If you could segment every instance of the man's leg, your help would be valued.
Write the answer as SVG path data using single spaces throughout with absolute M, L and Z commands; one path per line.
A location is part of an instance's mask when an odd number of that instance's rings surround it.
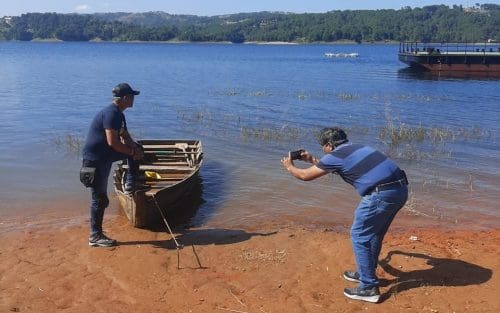
M 378 280 L 375 273 L 382 244 L 383 239 L 396 214 L 404 204 L 407 198 L 407 186 L 401 186 L 401 187 L 389 190 L 372 193 L 373 194 L 363 197 L 355 212 L 355 216 L 353 224 L 351 228 L 351 238 L 361 283 L 360 288 L 378 286 Z
M 105 208 L 109 205 L 109 200 L 106 193 L 96 191 L 92 191 L 92 199 L 90 213 L 91 235 L 96 235 L 102 233 L 103 231 L 102 227 Z
M 378 240 L 373 242 L 372 250 L 374 251 L 373 257 L 374 259 L 375 269 L 377 268 L 378 262 L 383 240 L 391 224 L 399 210 L 403 207 L 407 200 L 408 194 L 407 186 L 402 186 L 392 190 L 382 191 L 378 193 L 378 203 L 379 209 L 385 210 L 389 212 L 384 220 L 381 221 L 381 227 L 379 232 L 377 236 Z
M 106 208 L 109 204 L 109 200 L 107 196 L 107 189 L 108 179 L 112 163 L 103 161 L 94 162 L 96 169 L 94 184 L 91 188 L 92 197 L 90 209 L 90 217 L 91 235 L 94 235 L 98 233 L 102 233 L 102 224 L 103 220 L 104 212 Z
M 128 157 L 127 160 L 128 169 L 125 175 L 125 192 L 132 193 L 136 190 L 136 180 L 138 175 L 139 169 L 139 162 L 135 160 L 132 157 Z
M 375 272 L 375 268 L 373 255 L 375 251 L 372 251 L 373 247 L 372 241 L 378 241 L 377 233 L 376 214 L 377 207 L 372 195 L 369 195 L 362 198 L 362 199 L 355 211 L 354 221 L 351 227 L 351 239 L 358 272 L 359 274 L 360 288 L 368 288 L 378 286 L 378 281 Z
M 125 173 L 122 179 L 123 191 L 130 194 L 134 193 L 136 189 L 136 181 L 139 171 L 139 161 L 135 160 L 130 156 L 119 152 L 113 151 L 110 157 L 111 162 L 120 161 L 126 161 L 128 168 Z
M 367 196 L 363 197 L 355 212 L 355 216 L 353 224 L 351 228 L 351 238 L 359 276 L 359 285 L 355 288 L 348 288 L 344 289 L 344 295 L 349 298 L 371 302 L 378 302 L 380 295 L 378 288 L 379 282 L 376 276 L 376 270 L 383 239 L 392 221 L 399 210 L 405 204 L 407 197 L 407 190 L 406 186 L 402 186 L 393 190 L 377 192 Z
M 102 227 L 104 214 L 105 210 L 109 204 L 109 200 L 107 196 L 107 184 L 112 163 L 110 162 L 95 162 L 96 171 L 95 176 L 94 185 L 91 189 L 92 196 L 90 208 L 90 228 L 89 245 L 94 246 L 111 246 L 117 243 L 115 241 L 104 236 Z
M 375 271 L 377 265 L 374 255 L 378 249 L 376 243 L 380 241 L 379 234 L 380 229 L 380 224 L 384 214 L 379 211 L 376 199 L 373 194 L 362 198 L 356 210 L 354 220 L 351 229 L 351 237 L 355 259 L 357 264 L 357 268 L 359 284 L 357 288 L 344 288 L 344 295 L 349 298 L 376 303 L 380 300 L 379 283 Z

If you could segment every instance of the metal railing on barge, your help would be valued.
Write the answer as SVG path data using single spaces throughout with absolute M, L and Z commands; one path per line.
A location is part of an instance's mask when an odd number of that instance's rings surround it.
M 500 54 L 500 43 L 432 43 L 410 42 L 404 42 L 400 42 L 399 47 L 399 54 L 418 55 L 442 54 L 449 55 L 496 55 Z

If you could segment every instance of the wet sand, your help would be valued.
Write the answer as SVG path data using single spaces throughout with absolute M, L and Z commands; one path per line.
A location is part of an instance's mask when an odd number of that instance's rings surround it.
M 340 278 L 342 270 L 355 268 L 348 234 L 333 227 L 308 229 L 290 224 L 285 227 L 270 223 L 256 227 L 225 229 L 221 227 L 194 228 L 177 232 L 177 240 L 186 246 L 178 252 L 169 234 L 132 228 L 122 215 L 106 214 L 105 227 L 109 235 L 119 240 L 119 246 L 111 248 L 91 248 L 87 246 L 88 222 L 84 218 L 67 220 L 58 224 L 38 222 L 35 227 L 11 227 L 3 233 L 0 249 L 0 312 L 283 312 L 498 312 L 500 308 L 500 257 L 500 229 L 484 231 L 400 228 L 391 229 L 384 242 L 378 273 L 382 283 L 382 303 L 374 304 L 347 299 L 343 295 L 343 288 L 355 285 Z

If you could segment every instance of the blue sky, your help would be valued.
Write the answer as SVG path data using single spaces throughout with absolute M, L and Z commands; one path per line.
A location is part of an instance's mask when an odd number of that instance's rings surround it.
M 436 4 L 472 6 L 479 1 L 459 1 L 434 0 L 426 1 L 360 0 L 343 1 L 337 0 L 180 0 L 176 1 L 162 0 L 0 0 L 0 16 L 11 15 L 17 15 L 30 12 L 86 13 L 105 12 L 137 12 L 162 11 L 173 14 L 188 14 L 209 16 L 214 15 L 244 12 L 271 11 L 280 11 L 300 13 L 307 12 L 325 12 L 330 10 L 363 9 L 398 9 L 404 6 L 419 7 Z M 495 3 L 500 4 L 500 0 L 488 0 L 478 3 Z

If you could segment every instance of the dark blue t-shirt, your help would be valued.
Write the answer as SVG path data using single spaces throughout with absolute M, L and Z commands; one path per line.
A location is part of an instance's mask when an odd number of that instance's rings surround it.
M 362 197 L 363 196 L 370 193 L 377 185 L 390 182 L 396 181 L 404 177 L 404 172 L 390 159 L 386 155 L 371 147 L 358 144 L 352 144 L 348 142 L 337 147 L 331 152 L 323 156 L 316 166 L 328 172 L 339 174 L 343 180 L 352 185 Z
M 111 104 L 97 113 L 92 122 L 89 130 L 83 150 L 83 159 L 95 161 L 101 161 L 114 159 L 117 152 L 110 147 L 107 142 L 105 133 L 105 129 L 110 129 L 118 131 L 119 135 L 122 135 L 127 129 L 125 117 L 116 105 Z

